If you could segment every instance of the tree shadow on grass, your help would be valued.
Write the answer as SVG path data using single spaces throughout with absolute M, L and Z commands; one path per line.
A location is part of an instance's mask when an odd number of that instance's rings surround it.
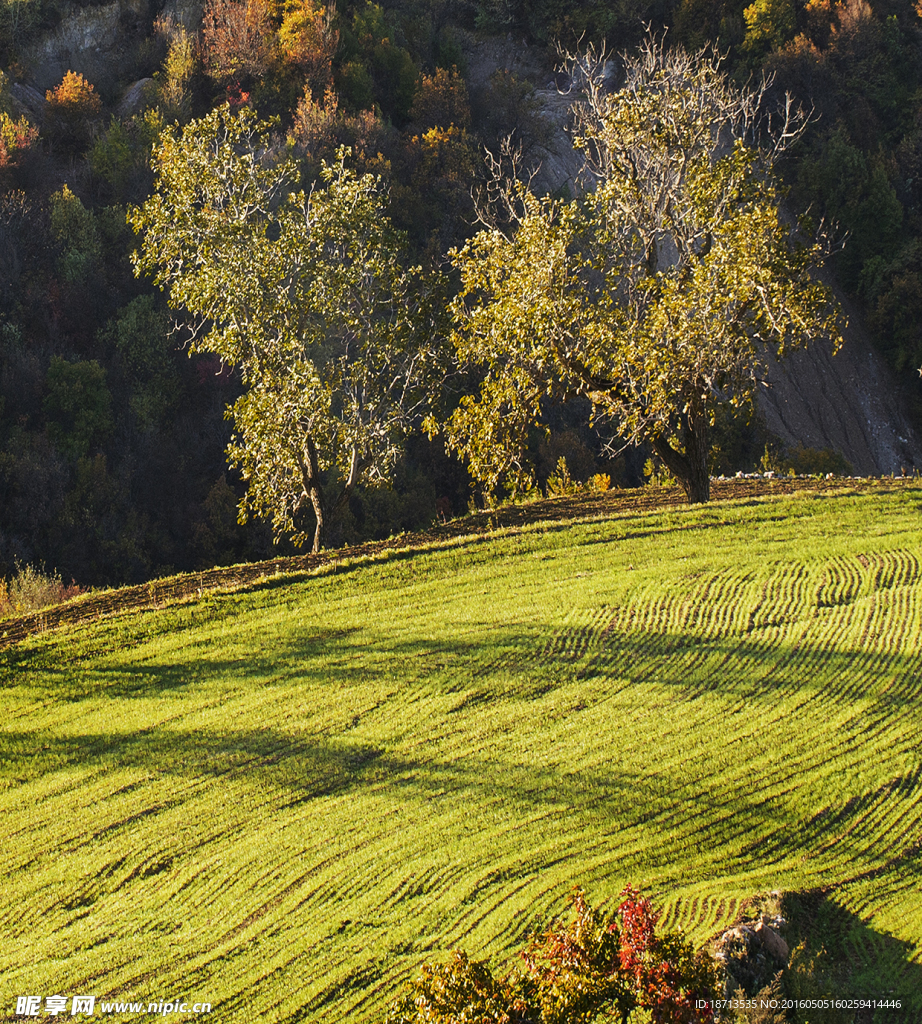
M 667 871 L 674 857 L 688 856 L 688 850 L 671 846 L 672 833 L 693 832 L 693 821 L 721 824 L 720 834 L 707 840 L 736 853 L 703 869 L 733 874 L 745 863 L 770 871 L 775 859 L 788 866 L 843 832 L 850 833 L 881 794 L 866 790 L 817 820 L 804 821 L 744 785 L 717 790 L 703 782 L 693 794 L 682 775 L 663 771 L 653 775 L 606 766 L 590 771 L 566 771 L 556 766 L 491 760 L 486 754 L 445 762 L 433 757 L 409 757 L 357 738 L 293 735 L 272 728 L 211 731 L 182 731 L 167 725 L 127 733 L 63 736 L 50 731 L 0 734 L 0 779 L 18 785 L 62 769 L 137 769 L 149 777 L 165 774 L 225 782 L 245 780 L 261 791 L 274 791 L 277 813 L 298 804 L 375 787 L 394 803 L 423 805 L 432 821 L 461 804 L 472 808 L 501 805 L 507 824 L 518 819 L 526 830 L 518 841 L 517 871 L 523 875 L 545 871 L 570 852 L 549 850 L 543 828 L 554 815 L 571 819 L 563 834 L 581 835 L 582 850 L 597 857 L 620 845 L 616 871 L 636 878 L 650 871 Z M 851 972 L 863 984 L 844 991 L 859 997 L 881 998 L 895 978 L 897 996 L 922 992 L 921 967 L 911 962 L 914 948 L 873 930 L 856 918 L 849 918 L 842 946 L 860 967 Z M 855 850 L 839 866 L 846 885 L 871 885 L 876 874 L 922 880 L 918 850 Z M 895 780 L 887 792 L 907 801 L 907 814 L 918 797 L 918 776 Z M 167 870 L 173 864 L 159 855 L 145 860 L 134 871 L 140 878 Z M 652 851 L 630 853 L 639 835 L 662 837 Z M 918 1019 L 893 1012 L 876 1019 L 889 1022 Z M 103 826 L 96 838 L 126 825 L 122 819 Z M 157 815 L 163 808 L 159 806 L 141 813 Z M 872 1017 L 847 1018 L 868 1023 Z
M 404 691 L 459 695 L 449 712 L 483 708 L 496 700 L 519 700 L 526 707 L 564 687 L 575 685 L 584 688 L 575 712 L 629 686 L 654 683 L 672 701 L 694 701 L 712 694 L 734 701 L 745 714 L 771 708 L 795 691 L 802 696 L 801 704 L 817 699 L 832 707 L 851 705 L 860 697 L 869 726 L 903 714 L 914 704 L 922 704 L 922 656 L 891 643 L 889 651 L 832 646 L 828 636 L 811 639 L 808 632 L 785 643 L 757 631 L 727 630 L 715 635 L 680 629 L 610 630 L 601 619 L 593 627 L 556 628 L 538 620 L 499 629 L 487 624 L 476 633 L 458 636 L 447 623 L 441 636 L 401 639 L 384 626 L 373 624 L 340 628 L 289 630 L 283 636 L 253 637 L 250 650 L 238 643 L 230 652 L 215 651 L 212 638 L 184 650 L 181 662 L 108 653 L 88 664 L 63 658 L 58 644 L 30 659 L 24 651 L 0 651 L 0 676 L 35 694 L 61 701 L 148 698 L 170 695 L 186 700 L 195 688 L 214 686 L 239 688 L 275 686 L 321 687 L 324 692 L 377 682 L 400 685 Z
M 845 906 L 839 885 L 820 889 L 783 893 L 780 910 L 787 921 L 786 936 L 790 944 L 800 946 L 794 953 L 785 986 L 789 996 L 798 1001 L 849 1000 L 859 1003 L 858 1007 L 794 1010 L 796 1024 L 831 1024 L 841 1022 L 860 1024 L 918 1024 L 922 1019 L 922 965 L 914 961 L 916 951 L 911 943 L 874 928 Z M 870 1001 L 901 1004 L 881 1007 L 859 1004 Z M 917 863 L 912 873 L 917 879 L 921 873 Z
M 465 729 L 466 716 L 476 716 L 480 727 L 500 701 L 509 720 L 520 712 L 524 723 L 571 717 L 636 687 L 619 714 L 630 716 L 632 707 L 655 720 L 658 709 L 717 696 L 727 732 L 714 732 L 716 746 L 731 732 L 746 736 L 745 721 L 788 716 L 794 694 L 797 719 L 840 720 L 819 754 L 831 758 L 860 745 L 863 735 L 892 733 L 904 749 L 922 729 L 920 657 L 913 652 L 842 649 L 808 638 L 785 644 L 747 633 L 701 636 L 677 629 L 622 632 L 607 630 L 603 621 L 592 631 L 552 634 L 545 623 L 485 630 L 475 637 L 393 638 L 382 628 L 292 632 L 232 657 L 203 647 L 203 658 L 171 663 L 110 654 L 87 671 L 50 658 L 31 672 L 25 685 L 41 699 L 109 701 L 113 732 L 73 737 L 50 731 L 0 734 L 0 777 L 16 785 L 57 769 L 96 764 L 194 776 L 248 775 L 280 793 L 280 806 L 373 784 L 392 788 L 398 800 L 433 801 L 441 792 L 469 794 L 471 801 L 500 799 L 516 809 L 576 815 L 602 839 L 613 828 L 672 830 L 683 800 L 706 820 L 727 822 L 722 841 L 733 840 L 738 860 L 787 861 L 800 854 L 810 855 L 857 828 L 874 807 L 896 800 L 910 815 L 922 789 L 922 766 L 889 779 L 887 793 L 845 787 L 841 802 L 796 819 L 752 783 L 753 761 L 739 763 L 717 789 L 701 774 L 711 763 L 706 757 L 694 771 L 623 771 L 612 766 L 590 772 L 473 758 L 446 764 L 434 757 L 406 758 L 395 753 L 393 737 L 434 726 L 441 732 Z M 171 723 L 119 733 L 119 701 L 171 697 L 194 708 L 218 692 L 304 687 L 303 728 L 311 730 L 310 692 L 343 702 L 339 733 L 286 732 L 241 722 L 242 729 L 184 731 Z M 350 733 L 348 690 L 380 683 L 395 701 L 387 741 L 364 743 Z M 847 860 L 850 873 L 878 869 L 887 857 L 857 848 Z M 416 693 L 439 698 L 420 723 L 405 698 Z M 770 752 L 756 766 L 770 772 L 772 784 L 792 770 Z M 849 713 L 862 703 L 845 732 L 841 712 Z M 665 843 L 658 860 L 667 864 L 671 848 Z M 789 731 L 798 723 L 777 719 Z
M 32 652 L 15 648 L 0 652 L 0 681 L 53 695 L 56 700 L 78 702 L 88 698 L 146 698 L 174 693 L 180 697 L 193 685 L 228 679 L 243 685 L 281 679 L 297 680 L 301 675 L 299 667 L 314 665 L 332 651 L 352 649 L 340 642 L 361 631 L 360 626 L 342 629 L 316 629 L 283 642 L 259 643 L 258 649 L 224 657 L 203 641 L 199 650 L 186 650 L 188 657 L 178 663 L 159 659 L 133 660 L 102 649 L 73 660 L 62 658 L 60 648 Z M 172 632 L 168 627 L 145 632 L 142 640 Z M 85 664 L 99 655 L 103 656 L 92 665 Z
M 690 792 L 686 778 L 665 771 L 654 775 L 609 766 L 569 772 L 556 767 L 468 755 L 449 761 L 427 756 L 408 757 L 379 745 L 325 736 L 294 736 L 272 729 L 228 731 L 179 731 L 166 726 L 133 733 L 62 736 L 40 731 L 16 735 L 0 733 L 0 780 L 29 792 L 28 783 L 55 772 L 80 768 L 88 772 L 137 770 L 156 791 L 158 777 L 169 775 L 210 785 L 248 785 L 270 800 L 276 814 L 332 796 L 358 795 L 371 789 L 395 806 L 411 806 L 422 812 L 441 842 L 451 842 L 461 809 L 474 833 L 494 827 L 497 808 L 508 826 L 517 829 L 518 858 L 515 872 L 524 876 L 546 870 L 571 852 L 547 841 L 552 836 L 580 836 L 581 853 L 604 857 L 607 850 L 619 849 L 618 870 L 634 874 L 669 870 L 672 860 L 688 857 L 688 843 L 700 842 L 699 830 L 719 821 L 719 835 L 708 834 L 708 844 L 738 851 L 720 869 L 731 872 L 753 859 L 746 850 L 755 847 L 755 861 L 774 836 L 783 835 L 789 840 L 783 861 L 791 863 L 826 837 L 800 830 L 801 823 L 786 807 L 739 785 L 716 790 L 705 782 Z M 856 853 L 853 872 L 880 868 L 881 860 Z M 171 803 L 151 796 L 154 805 L 141 816 L 165 812 Z M 127 824 L 120 816 L 96 833 L 96 839 Z M 833 829 L 850 824 L 848 818 L 832 822 Z M 862 808 L 874 794 L 863 794 Z
M 298 801 L 315 798 L 364 784 L 381 771 L 392 772 L 401 768 L 385 758 L 381 769 L 375 769 L 375 763 L 384 756 L 381 749 L 373 745 L 339 740 L 319 735 L 306 738 L 293 737 L 272 729 L 229 731 L 182 731 L 164 727 L 134 731 L 63 736 L 41 731 L 0 734 L 0 778 L 23 784 L 52 772 L 75 767 L 113 769 L 136 768 L 151 776 L 170 774 L 186 778 L 223 779 L 252 776 L 254 783 L 286 791 Z
M 0 731 L 0 781 L 20 787 L 55 772 L 84 768 L 88 774 L 136 768 L 147 779 L 171 774 L 189 780 L 241 782 L 272 796 L 277 810 L 336 794 L 362 792 L 373 786 L 398 804 L 415 804 L 436 818 L 444 812 L 450 817 L 461 804 L 480 808 L 498 806 L 520 822 L 551 817 L 567 832 L 585 832 L 590 847 L 626 846 L 637 849 L 636 862 L 647 868 L 668 865 L 701 830 L 720 824 L 708 841 L 733 850 L 732 864 L 792 864 L 808 857 L 835 861 L 853 877 L 892 869 L 894 856 L 903 858 L 909 838 L 893 837 L 893 849 L 883 851 L 864 834 L 877 819 L 885 802 L 913 818 L 922 782 L 919 772 L 900 775 L 879 786 L 851 787 L 804 816 L 804 801 L 777 799 L 779 784 L 790 790 L 802 785 L 778 772 L 773 756 L 758 764 L 745 758 L 723 768 L 720 780 L 710 777 L 710 760 L 686 760 L 654 771 L 605 762 L 590 769 L 531 760 L 526 751 L 512 758 L 507 750 L 445 758 L 439 746 L 413 745 L 420 753 L 409 757 L 387 741 L 369 742 L 348 734 L 289 732 L 275 728 L 184 729 L 170 722 L 137 730 L 63 735 L 52 730 Z M 776 774 L 764 787 L 751 784 L 754 767 Z M 845 852 L 826 855 L 845 834 L 854 837 Z M 660 833 L 664 836 L 653 851 L 642 838 Z

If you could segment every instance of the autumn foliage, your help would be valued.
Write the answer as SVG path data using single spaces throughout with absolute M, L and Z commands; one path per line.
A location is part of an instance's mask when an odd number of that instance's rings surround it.
M 68 71 L 59 86 L 46 92 L 46 108 L 45 121 L 48 134 L 67 149 L 82 149 L 91 141 L 95 124 L 101 113 L 101 100 L 94 87 L 82 74 Z
M 651 901 L 629 886 L 622 893 L 623 900 L 620 906 L 619 963 L 621 971 L 630 979 L 642 1007 L 650 1011 L 653 1024 L 705 1024 L 713 1020 L 713 1012 L 707 1008 L 698 1008 L 695 1004 L 712 998 L 715 985 L 714 964 L 706 954 L 695 954 L 686 939 L 678 931 L 656 935 L 657 913 L 653 911 Z
M 302 73 L 307 84 L 315 94 L 322 95 L 332 81 L 332 62 L 335 55 L 339 39 L 339 32 L 333 26 L 334 9 L 315 4 L 312 0 L 289 0 L 285 7 L 284 15 L 278 33 L 278 39 L 283 61 L 295 67 Z
M 602 1018 L 626 1023 L 636 1009 L 646 1011 L 653 1024 L 710 1024 L 715 1016 L 707 1004 L 713 1000 L 717 984 L 714 964 L 705 953 L 696 954 L 681 932 L 656 933 L 657 918 L 650 900 L 628 885 L 614 913 L 591 907 L 581 889 L 576 889 L 572 899 L 574 918 L 568 925 L 557 920 L 548 931 L 535 936 L 521 955 L 525 970 L 515 969 L 501 979 L 495 979 L 484 961 L 472 961 L 464 952 L 454 951 L 445 965 L 427 965 L 391 1007 L 386 1024 L 520 1024 L 589 1024 Z
M 438 68 L 433 75 L 422 75 L 410 110 L 411 122 L 424 128 L 436 127 L 445 128 L 455 126 L 460 129 L 468 130 L 471 125 L 471 112 L 467 88 L 464 80 L 456 68 L 449 70 Z
M 333 22 L 334 10 L 309 0 L 289 0 L 281 7 L 266 0 L 208 0 L 203 15 L 201 49 L 204 68 L 209 77 L 219 84 L 236 88 L 274 77 L 279 85 L 285 76 L 294 73 L 300 83 L 321 96 L 332 82 L 332 66 L 340 35 Z
M 36 141 L 38 137 L 38 130 L 24 117 L 14 120 L 4 112 L 0 110 L 0 170 L 15 165 L 22 154 L 28 150 Z
M 267 0 L 209 0 L 204 10 L 202 26 L 202 47 L 203 63 L 207 74 L 213 79 L 223 85 L 256 79 L 266 74 L 273 62 L 275 31 Z

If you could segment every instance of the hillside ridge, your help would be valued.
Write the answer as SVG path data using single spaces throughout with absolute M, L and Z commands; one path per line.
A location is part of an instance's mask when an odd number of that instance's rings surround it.
M 4 944 L 0 950 L 0 1016 L 11 1014 L 21 993 L 146 1002 L 170 995 L 212 1005 L 213 1020 L 379 1024 L 404 982 L 458 948 L 500 970 L 532 934 L 566 910 L 567 894 L 580 884 L 594 903 L 613 901 L 629 882 L 650 896 L 665 926 L 703 944 L 765 896 L 781 895 L 791 949 L 807 938 L 802 962 L 815 966 L 811 997 L 903 1000 L 880 1020 L 922 1022 L 920 847 L 922 832 L 922 682 L 918 672 L 922 613 L 922 481 L 762 481 L 724 481 L 739 497 L 691 508 L 655 491 L 563 499 L 480 514 L 481 536 L 463 522 L 445 524 L 462 535 L 411 553 L 117 618 L 1 651 L 0 801 L 10 838 L 2 850 Z
M 138 585 L 84 595 L 62 604 L 0 622 L 0 651 L 31 636 L 116 615 L 197 599 L 211 592 L 239 590 L 282 575 L 297 577 L 359 559 L 372 559 L 392 553 L 485 535 L 493 532 L 543 522 L 573 521 L 653 512 L 666 508 L 687 506 L 682 488 L 650 486 L 638 489 L 614 489 L 607 492 L 544 499 L 482 511 L 419 531 L 338 549 L 179 574 Z M 865 490 L 909 486 L 916 478 L 837 478 L 832 480 L 806 477 L 775 478 L 752 475 L 735 479 L 713 481 L 713 502 L 768 498 L 808 492 L 856 493 Z

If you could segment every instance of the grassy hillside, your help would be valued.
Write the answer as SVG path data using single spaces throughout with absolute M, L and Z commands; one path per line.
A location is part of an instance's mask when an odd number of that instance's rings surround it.
M 922 1020 L 922 487 L 910 485 L 826 497 L 817 494 L 625 515 L 572 525 L 538 524 L 448 547 L 122 618 L 24 642 L 0 653 L 0 809 L 5 837 L 0 853 L 0 1016 L 13 1013 L 17 994 L 94 994 L 99 998 L 209 1000 L 216 1021 L 374 1021 L 417 964 L 459 945 L 500 962 L 536 922 L 562 909 L 572 883 L 582 883 L 595 901 L 616 894 L 628 880 L 653 893 L 669 919 L 703 940 L 736 915 L 744 898 L 772 889 L 823 889 L 842 913 L 852 976 L 869 997 L 897 989 L 915 1008 L 881 1013 L 879 1020 Z

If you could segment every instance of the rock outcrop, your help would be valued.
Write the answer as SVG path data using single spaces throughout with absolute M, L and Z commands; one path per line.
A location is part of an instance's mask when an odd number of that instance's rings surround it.
M 722 966 L 724 997 L 729 998 L 739 988 L 751 996 L 771 983 L 776 974 L 787 965 L 790 949 L 780 933 L 787 923 L 781 916 L 763 915 L 758 919 L 740 924 L 724 932 L 717 940 L 715 946 L 715 957 Z
M 32 81 L 39 90 L 47 90 L 59 84 L 68 70 L 80 73 L 99 89 L 111 89 L 130 74 L 137 46 L 147 34 L 150 27 L 149 8 L 146 0 L 117 0 L 108 4 L 86 8 L 72 7 L 56 28 L 25 49 L 21 57 Z
M 11 94 L 14 106 L 14 113 L 18 116 L 24 114 L 34 121 L 41 123 L 44 117 L 44 110 L 46 102 L 45 97 L 36 89 L 26 84 L 20 83 L 14 83 L 11 87 Z
M 142 109 L 154 80 L 148 76 L 133 83 L 125 90 L 117 108 L 117 114 L 119 118 L 129 117 Z

